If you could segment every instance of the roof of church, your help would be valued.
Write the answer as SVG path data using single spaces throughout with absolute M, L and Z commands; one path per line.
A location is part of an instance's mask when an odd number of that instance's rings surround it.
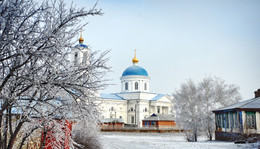
M 153 114 L 149 117 L 142 120 L 144 121 L 174 121 L 174 116 L 169 114 Z
M 148 76 L 148 75 L 147 71 L 143 68 L 139 66 L 134 65 L 129 67 L 123 72 L 122 77 L 124 76 L 133 75 Z
M 107 94 L 105 93 L 101 93 L 100 96 L 100 98 L 105 99 L 120 100 L 127 100 L 125 99 L 124 98 L 120 96 L 121 92 L 120 94 L 114 93 Z M 150 99 L 147 99 L 151 101 L 156 101 L 167 95 L 168 94 L 157 94 L 156 96 Z M 133 93 L 142 93 L 140 92 L 130 92 Z M 125 94 L 130 94 L 128 93 L 122 93 Z M 153 93 L 147 93 L 150 94 L 155 94 Z
M 165 94 L 158 94 L 158 95 L 151 99 L 151 100 L 155 101 L 160 99 L 161 98 L 165 96 Z
M 213 112 L 222 111 L 236 109 L 260 109 L 260 97 L 256 98 L 249 99 L 241 102 L 240 102 L 224 107 L 214 110 L 213 111 Z
M 101 92 L 100 97 L 104 99 L 108 99 L 121 100 L 125 100 L 123 98 L 119 96 L 114 93 L 110 94 L 106 94 L 102 93 Z

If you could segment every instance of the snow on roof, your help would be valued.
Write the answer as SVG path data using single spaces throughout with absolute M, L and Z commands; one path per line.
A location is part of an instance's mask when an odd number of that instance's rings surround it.
M 155 101 L 160 99 L 161 98 L 165 96 L 165 94 L 158 94 L 158 95 L 151 99 L 151 100 Z
M 106 119 L 102 119 L 101 122 L 104 123 L 124 123 L 124 120 L 120 118 L 104 118 Z
M 256 98 L 250 99 L 244 101 L 233 104 L 225 107 L 214 110 L 213 111 L 213 112 L 220 111 L 235 109 L 260 109 L 260 97 Z
M 106 94 L 102 93 L 101 92 L 100 97 L 104 99 L 109 99 L 120 100 L 124 100 L 124 99 L 116 94 L 112 93 L 113 94 Z
M 144 121 L 174 121 L 174 116 L 169 114 L 153 114 L 149 117 L 142 120 Z
M 13 105 L 11 109 L 12 114 L 22 114 L 25 112 L 30 113 L 30 116 L 35 117 L 41 116 L 39 114 L 39 112 L 45 113 L 55 111 L 54 109 L 58 110 L 57 109 L 57 106 L 60 110 L 64 109 L 62 107 L 68 105 L 70 101 L 67 99 L 56 98 L 52 100 L 48 100 L 43 103 L 36 98 L 32 99 L 34 100 L 29 100 L 32 98 L 25 96 L 24 97 L 20 97 L 20 99 L 16 101 Z M 64 111 L 61 112 L 57 111 L 54 113 L 54 117 L 56 118 L 64 116 L 68 117 L 72 117 L 72 111 L 68 110 Z M 0 101 L 0 109 L 2 108 L 1 105 L 2 105 L 2 101 Z M 4 114 L 6 114 L 6 111 L 4 111 Z M 36 109 L 38 110 L 35 110 Z

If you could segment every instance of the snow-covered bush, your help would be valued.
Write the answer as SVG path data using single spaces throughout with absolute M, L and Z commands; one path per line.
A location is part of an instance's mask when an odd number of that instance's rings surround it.
M 98 138 L 99 137 L 97 132 L 99 129 L 98 124 L 96 123 L 85 121 L 81 121 L 79 122 L 75 122 L 77 123 L 73 126 L 72 137 L 73 141 L 76 143 L 79 148 L 86 149 L 94 149 L 101 148 L 101 145 Z

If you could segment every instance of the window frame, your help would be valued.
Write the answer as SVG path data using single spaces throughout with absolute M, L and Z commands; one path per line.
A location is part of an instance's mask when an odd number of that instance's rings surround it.
M 125 82 L 125 90 L 128 90 L 129 89 L 129 85 L 128 82 Z
M 138 82 L 135 82 L 135 90 L 138 90 Z
M 249 129 L 256 129 L 256 112 L 247 111 L 245 112 L 246 114 L 246 128 Z

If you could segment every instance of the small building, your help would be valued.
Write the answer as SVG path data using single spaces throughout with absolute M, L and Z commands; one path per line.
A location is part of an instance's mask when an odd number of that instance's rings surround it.
M 165 128 L 172 128 L 176 126 L 176 124 L 174 120 L 174 116 L 173 115 L 165 114 L 152 114 L 151 116 L 142 120 L 143 126 L 144 127 L 148 127 Z
M 255 98 L 250 99 L 240 102 L 234 104 L 229 106 L 218 109 L 213 111 L 215 114 L 215 123 L 216 127 L 215 136 L 215 140 L 228 141 L 232 141 L 244 139 L 251 137 L 260 137 L 260 89 L 258 89 L 255 93 Z
M 123 119 L 117 118 L 113 118 L 109 119 L 111 118 L 105 118 L 107 119 L 102 119 L 101 128 L 102 129 L 123 129 L 124 127 L 124 123 Z

